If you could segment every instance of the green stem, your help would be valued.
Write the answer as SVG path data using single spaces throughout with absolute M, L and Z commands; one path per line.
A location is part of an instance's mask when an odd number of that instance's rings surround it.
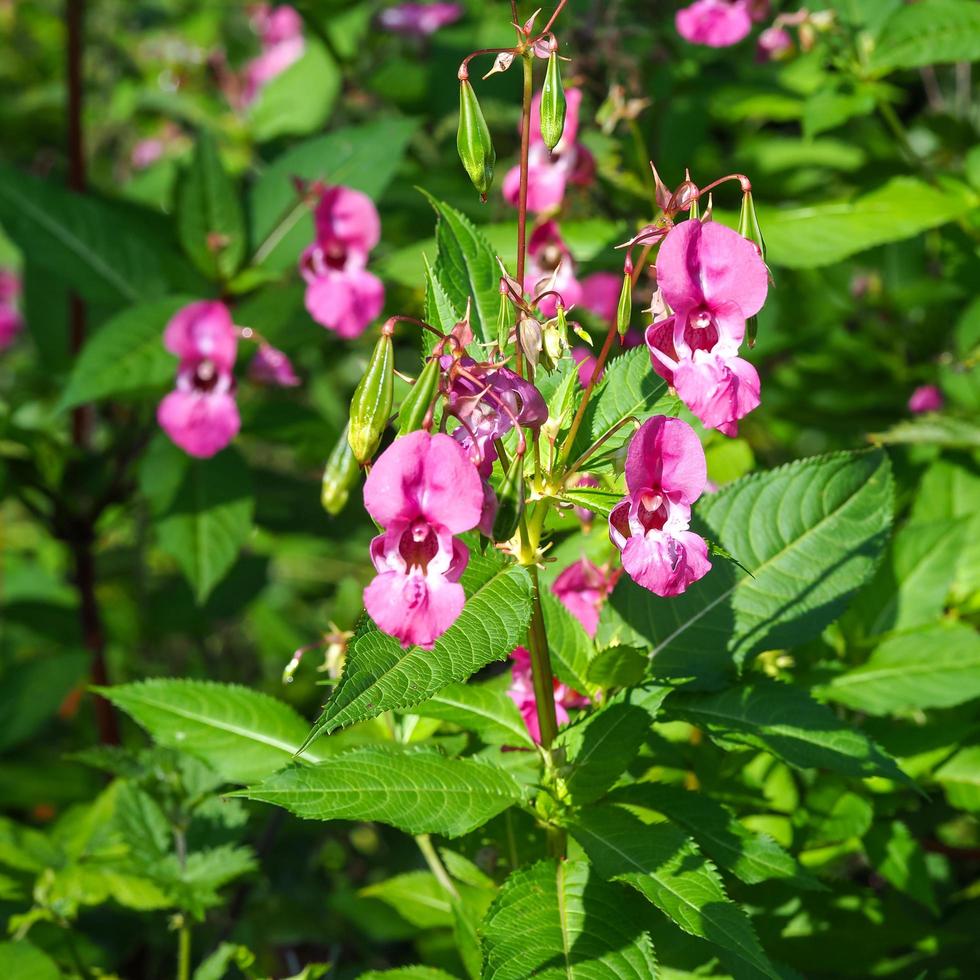
M 532 614 L 528 632 L 528 644 L 530 649 L 532 669 L 532 678 L 541 738 L 541 744 L 545 751 L 549 749 L 557 733 L 557 721 L 554 694 L 554 679 L 550 659 L 540 596 L 540 584 L 537 566 L 532 564 L 528 568 L 533 584 Z
M 434 847 L 428 834 L 415 835 L 416 842 L 430 870 L 442 888 L 452 897 L 458 899 L 459 895 L 457 888 L 448 874 Z
M 178 953 L 177 980 L 190 980 L 191 950 L 191 933 L 186 915 L 183 915 L 178 933 Z
M 516 279 L 523 293 L 526 258 L 527 235 L 526 231 L 528 210 L 527 206 L 529 161 L 531 104 L 533 95 L 533 55 L 525 51 L 522 55 L 523 78 L 519 193 L 518 210 L 518 221 L 517 262 Z M 519 333 L 515 340 L 515 364 L 518 374 L 523 375 L 523 353 Z

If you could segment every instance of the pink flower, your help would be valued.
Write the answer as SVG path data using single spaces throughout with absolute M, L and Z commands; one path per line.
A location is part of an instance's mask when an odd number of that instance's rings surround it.
M 253 15 L 253 25 L 260 36 L 262 44 L 262 52 L 245 66 L 242 102 L 246 105 L 252 102 L 267 83 L 285 71 L 301 58 L 305 50 L 302 18 L 294 8 L 284 5 L 273 8 L 266 4 L 259 4 Z
M 6 269 L 0 269 L 0 351 L 10 346 L 22 327 L 22 318 L 14 304 L 21 290 L 21 285 L 19 277 L 11 271 Z
M 614 273 L 598 272 L 587 277 L 581 281 L 581 289 L 580 304 L 600 318 L 609 322 L 616 320 L 620 295 L 623 283 L 623 276 Z
M 561 236 L 558 225 L 553 221 L 547 221 L 537 227 L 533 232 L 528 243 L 527 262 L 524 285 L 525 290 L 532 295 L 547 289 L 559 293 L 566 309 L 578 303 L 582 295 L 582 288 L 575 275 L 575 265 L 570 253 Z M 538 305 L 544 317 L 554 317 L 558 304 L 558 297 L 549 294 Z
M 378 16 L 378 22 L 381 27 L 392 32 L 415 36 L 428 36 L 456 21 L 462 16 L 463 10 L 459 3 L 443 3 L 437 2 L 428 4 L 418 3 L 403 3 L 386 9 Z
M 678 10 L 675 16 L 675 25 L 679 34 L 690 43 L 719 48 L 733 45 L 744 39 L 751 30 L 752 20 L 746 0 L 697 0 L 689 6 Z
M 518 647 L 510 654 L 513 661 L 511 685 L 507 693 L 517 706 L 534 742 L 540 743 L 541 739 L 536 700 L 534 692 L 530 654 L 524 647 Z M 583 707 L 588 704 L 588 699 L 555 679 L 554 690 L 556 717 L 559 725 L 565 725 L 569 721 L 568 708 Z
M 594 353 L 591 349 L 582 346 L 578 346 L 571 349 L 571 355 L 578 365 L 578 377 L 580 385 L 584 388 L 587 387 L 591 379 L 596 363 L 596 357 Z M 600 381 L 605 371 L 602 371 L 597 379 L 597 383 Z
M 363 193 L 344 187 L 325 188 L 314 215 L 317 236 L 315 242 L 305 250 L 300 260 L 300 270 L 307 283 L 305 306 L 314 320 L 346 339 L 359 336 L 380 313 L 384 303 L 384 286 L 378 278 L 366 270 L 368 254 L 380 240 L 380 220 L 373 202 Z
M 149 138 L 138 141 L 132 148 L 130 159 L 133 169 L 142 170 L 149 167 L 163 156 L 165 149 L 164 141 L 159 138 Z
M 249 366 L 248 373 L 251 380 L 257 383 L 281 387 L 295 387 L 302 383 L 300 379 L 296 374 L 290 361 L 286 354 L 266 343 L 261 343 Z
M 761 32 L 757 40 L 756 57 L 757 62 L 766 62 L 772 60 L 778 60 L 786 56 L 793 48 L 792 36 L 782 27 L 771 27 Z
M 933 385 L 926 385 L 915 388 L 908 402 L 908 410 L 916 414 L 939 411 L 944 407 L 944 398 L 939 388 Z
M 463 608 L 465 595 L 458 581 L 468 562 L 469 550 L 453 536 L 478 526 L 484 505 L 484 490 L 478 473 L 458 444 L 448 436 L 418 431 L 397 439 L 376 461 L 364 485 L 364 503 L 371 517 L 386 530 L 371 542 L 371 558 L 378 574 L 364 591 L 365 606 L 380 630 L 399 639 L 404 646 L 418 645 L 426 649 L 455 622 Z
M 163 340 L 166 349 L 180 358 L 175 388 L 158 406 L 157 420 L 172 441 L 190 455 L 206 459 L 224 448 L 240 430 L 240 420 L 234 394 L 235 383 L 232 371 L 237 351 L 237 334 L 227 307 L 217 301 L 201 301 L 186 306 L 176 313 L 166 327 Z
M 573 616 L 579 621 L 589 636 L 594 638 L 598 625 L 601 606 L 615 584 L 617 575 L 608 575 L 588 559 L 582 558 L 564 570 L 556 579 L 552 586 L 552 591 Z
M 655 415 L 643 424 L 630 443 L 626 464 L 627 497 L 612 510 L 609 519 L 610 539 L 621 552 L 624 569 L 639 585 L 662 597 L 679 595 L 710 570 L 706 542 L 689 529 L 691 505 L 703 492 L 707 477 L 704 451 L 693 429 L 682 420 Z

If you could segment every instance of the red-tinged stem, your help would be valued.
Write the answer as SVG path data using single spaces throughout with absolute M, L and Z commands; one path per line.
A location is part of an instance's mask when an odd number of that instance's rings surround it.
M 557 18 L 567 4 L 568 0 L 560 0 L 556 8 L 548 21 L 542 30 L 539 38 L 549 33 Z
M 458 70 L 458 80 L 463 81 L 469 79 L 469 62 L 473 59 L 482 55 L 507 53 L 516 55 L 520 52 L 515 48 L 504 48 L 489 48 L 479 49 L 468 54 L 462 61 Z
M 533 88 L 533 57 L 525 52 L 523 59 L 523 82 L 519 198 L 518 204 L 517 281 L 521 289 L 524 290 L 527 237 L 527 211 L 531 105 Z M 517 373 L 523 376 L 523 354 L 519 335 L 515 343 Z

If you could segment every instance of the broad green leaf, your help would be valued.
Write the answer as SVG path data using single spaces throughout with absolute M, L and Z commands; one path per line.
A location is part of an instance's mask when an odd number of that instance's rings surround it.
M 834 263 L 878 245 L 905 239 L 954 220 L 976 206 L 976 195 L 964 187 L 938 188 L 917 178 L 894 177 L 883 186 L 851 201 L 820 204 L 796 208 L 778 209 L 770 207 L 760 209 L 760 221 L 765 235 L 768 261 L 775 266 L 794 268 L 813 268 Z
M 873 827 L 864 839 L 865 849 L 872 867 L 897 889 L 922 904 L 935 914 L 939 915 L 939 909 L 926 861 L 926 854 L 906 824 L 899 819 Z
M 508 746 L 518 748 L 533 748 L 534 744 L 514 702 L 497 684 L 448 684 L 432 698 L 412 708 L 413 713 L 429 718 L 434 718 L 454 724 L 476 733 L 487 744 Z
M 0 942 L 0 976 L 18 980 L 59 980 L 62 974 L 56 963 L 40 950 L 24 940 Z
M 391 970 L 377 971 L 372 970 L 361 974 L 357 980 L 458 980 L 454 976 L 442 970 L 425 966 L 408 966 Z
M 814 787 L 806 794 L 805 805 L 800 808 L 800 817 L 803 824 L 805 837 L 804 843 L 806 848 L 818 848 L 849 841 L 855 841 L 869 831 L 873 821 L 873 807 L 867 798 L 847 789 L 844 781 L 824 779 L 815 783 Z
M 359 894 L 364 897 L 379 899 L 394 908 L 397 913 L 417 928 L 424 929 L 453 926 L 453 918 L 450 896 L 430 871 L 413 871 L 390 877 L 361 889 Z
M 321 126 L 329 116 L 341 87 L 341 74 L 337 64 L 322 44 L 307 34 L 302 57 L 280 74 L 263 85 L 255 101 L 250 108 L 251 132 L 257 141 L 264 142 L 280 136 L 306 135 Z
M 177 360 L 163 345 L 163 332 L 170 318 L 191 300 L 180 298 L 169 298 L 139 304 L 128 308 L 107 321 L 86 343 L 74 364 L 59 403 L 62 410 L 108 397 L 156 392 L 172 384 L 177 370 Z
M 571 833 L 582 847 L 596 871 L 604 878 L 633 886 L 684 931 L 707 940 L 730 951 L 744 964 L 771 978 L 779 977 L 760 946 L 750 921 L 740 908 L 728 899 L 717 871 L 703 856 L 692 841 L 676 828 L 664 823 L 648 825 L 631 813 L 614 806 L 596 805 L 582 812 L 568 824 Z
M 287 765 L 304 739 L 308 725 L 290 706 L 267 695 L 244 687 L 197 680 L 160 678 L 102 689 L 104 695 L 148 731 L 158 744 L 199 755 L 227 781 L 244 783 L 259 779 Z M 300 757 L 310 761 L 322 759 L 327 752 L 307 750 Z
M 421 703 L 453 681 L 463 681 L 486 663 L 503 658 L 522 642 L 531 612 L 531 582 L 526 570 L 515 564 L 502 564 L 499 558 L 472 555 L 461 582 L 468 596 L 464 610 L 452 627 L 428 651 L 418 647 L 403 648 L 397 640 L 381 632 L 367 619 L 352 641 L 339 685 L 307 739 L 306 746 L 320 736 L 394 708 L 405 708 Z
M 645 652 L 632 647 L 617 646 L 601 651 L 589 665 L 588 676 L 589 681 L 603 688 L 631 686 L 640 683 L 646 673 L 649 663 Z
M 949 707 L 980 697 L 980 636 L 972 627 L 959 623 L 947 623 L 894 636 L 881 643 L 864 664 L 835 678 L 820 690 L 821 695 L 855 709 L 875 715 L 918 709 Z
M 468 833 L 522 799 L 522 788 L 503 770 L 479 761 L 448 758 L 435 749 L 424 747 L 409 749 L 379 746 L 358 748 L 313 766 L 301 765 L 286 770 L 237 794 L 281 806 L 301 817 L 320 820 L 337 819 L 384 822 L 411 834 L 434 833 L 455 837 Z
M 603 488 L 585 487 L 571 487 L 564 489 L 561 493 L 561 498 L 593 512 L 599 518 L 608 518 L 610 512 L 623 498 L 623 494 Z
M 417 121 L 392 117 L 379 119 L 362 125 L 346 127 L 298 143 L 277 157 L 261 174 L 249 196 L 251 236 L 257 257 L 272 270 L 284 270 L 295 263 L 303 250 L 314 239 L 314 224 L 310 207 L 300 200 L 292 178 L 350 187 L 377 200 L 387 187 L 401 163 L 410 139 L 417 128 Z M 377 152 L 382 144 L 385 152 Z
M 226 980 L 229 968 L 233 963 L 244 971 L 254 964 L 255 957 L 247 947 L 223 941 L 214 952 L 204 959 L 194 971 L 192 980 Z
M 917 3 L 902 7 L 886 22 L 871 55 L 871 68 L 882 73 L 898 69 L 914 68 L 939 63 L 967 62 L 980 60 L 980 7 L 972 0 L 923 0 Z
M 532 977 L 542 980 L 624 980 L 628 978 L 653 978 L 656 974 L 656 964 L 650 941 L 621 887 L 601 880 L 584 860 L 553 861 L 548 859 L 511 873 L 483 922 L 484 967 L 483 980 L 522 980 Z
M 950 803 L 955 807 L 975 813 L 980 812 L 980 745 L 969 745 L 959 751 L 936 772 L 936 779 L 943 788 Z
M 461 310 L 456 307 L 435 272 L 426 260 L 425 279 L 426 286 L 425 299 L 425 318 L 427 322 L 445 333 L 449 333 L 455 325 L 462 317 L 465 310 Z M 426 330 L 421 338 L 423 347 L 426 351 L 431 351 L 438 339 Z
M 178 187 L 176 224 L 181 245 L 200 271 L 212 279 L 229 280 L 244 260 L 247 245 L 244 214 L 235 185 L 223 167 L 215 138 L 205 129 L 198 134 L 193 158 Z
M 4 751 L 31 737 L 54 716 L 62 702 L 85 677 L 89 666 L 89 656 L 81 652 L 59 652 L 18 663 L 9 663 L 0 680 L 0 751 Z
M 579 621 L 570 613 L 550 589 L 542 586 L 541 598 L 545 629 L 551 656 L 553 670 L 558 679 L 579 693 L 587 694 L 591 691 L 587 676 L 589 662 L 594 654 L 594 645 Z
M 199 604 L 203 603 L 233 565 L 243 544 L 251 532 L 254 501 L 250 471 L 240 455 L 232 449 L 226 449 L 211 459 L 190 459 L 176 494 L 167 509 L 156 516 L 155 524 L 161 548 L 174 558 L 193 590 Z
M 878 775 L 901 782 L 909 782 L 893 759 L 864 734 L 840 719 L 826 706 L 812 700 L 806 691 L 789 684 L 761 679 L 716 693 L 675 692 L 667 702 L 667 716 L 689 722 L 714 736 L 764 749 L 796 768 L 826 768 L 854 777 Z
M 929 444 L 945 448 L 974 450 L 980 447 L 980 425 L 974 419 L 934 413 L 929 413 L 899 422 L 886 432 L 874 434 L 868 438 L 885 445 L 912 445 Z

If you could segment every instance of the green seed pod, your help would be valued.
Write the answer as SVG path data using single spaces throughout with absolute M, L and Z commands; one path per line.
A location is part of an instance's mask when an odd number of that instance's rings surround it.
M 498 495 L 498 507 L 493 526 L 493 540 L 500 542 L 508 541 L 516 534 L 524 506 L 525 489 L 524 480 L 524 457 L 515 455 Z
M 496 329 L 496 339 L 499 350 L 502 351 L 506 348 L 513 325 L 513 313 L 511 304 L 505 291 L 501 290 Z
M 542 138 L 549 150 L 553 150 L 562 138 L 566 114 L 566 101 L 561 76 L 557 51 L 553 50 L 550 55 L 541 94 L 540 111 L 540 126 Z
M 632 313 L 632 275 L 627 271 L 624 275 L 623 283 L 618 305 L 617 314 L 617 328 L 620 336 L 624 336 L 629 329 Z
M 348 441 L 355 457 L 361 463 L 368 461 L 376 450 L 392 410 L 394 381 L 393 352 L 390 334 L 384 333 L 379 339 L 372 354 L 365 373 L 355 391 L 351 402 Z
M 321 491 L 321 504 L 328 513 L 335 516 L 341 512 L 347 502 L 350 490 L 357 481 L 359 470 L 358 464 L 348 442 L 348 430 L 345 429 L 330 455 L 324 470 Z
M 490 133 L 474 90 L 468 79 L 464 78 L 460 80 L 460 111 L 457 138 L 458 153 L 465 169 L 484 203 L 492 183 L 495 155 Z
M 752 191 L 746 191 L 743 195 L 738 228 L 739 234 L 755 244 L 759 251 L 761 258 L 765 261 L 766 251 L 765 244 L 754 205 Z
M 426 363 L 413 386 L 401 404 L 398 422 L 398 435 L 402 436 L 421 428 L 434 398 L 439 384 L 439 363 L 437 358 L 433 357 Z

